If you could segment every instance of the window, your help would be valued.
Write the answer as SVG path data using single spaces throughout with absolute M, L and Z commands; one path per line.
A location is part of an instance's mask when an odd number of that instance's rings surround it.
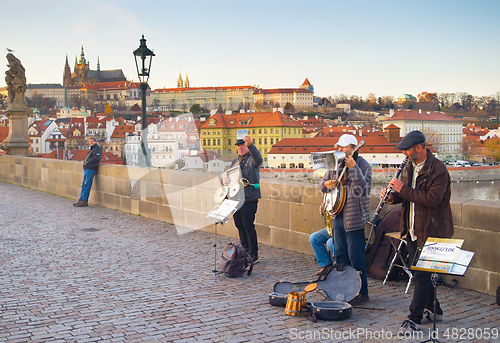
M 203 145 L 206 145 L 206 139 L 203 139 Z
M 217 140 L 217 145 L 220 146 L 221 144 L 220 143 L 220 139 Z
M 216 143 L 216 139 L 213 139 L 213 144 L 215 147 Z
M 264 138 L 264 144 L 267 145 L 267 138 Z
M 261 134 L 262 133 L 262 129 L 259 129 L 258 133 Z
M 295 168 L 295 164 L 294 163 L 290 163 L 289 168 Z
M 263 144 L 262 143 L 262 139 L 260 137 L 259 139 L 259 145 Z
M 228 141 L 228 145 L 231 145 L 231 139 L 229 137 Z
M 254 136 L 255 132 L 255 129 L 252 129 L 252 133 Z
M 264 129 L 264 134 L 267 134 L 267 129 Z
M 276 128 L 276 133 L 279 133 L 279 128 Z
M 304 164 L 303 163 L 299 163 L 298 166 L 298 168 L 304 168 Z
M 273 128 L 271 128 L 270 131 L 271 135 L 273 132 Z
M 270 139 L 270 144 L 273 145 L 273 138 Z

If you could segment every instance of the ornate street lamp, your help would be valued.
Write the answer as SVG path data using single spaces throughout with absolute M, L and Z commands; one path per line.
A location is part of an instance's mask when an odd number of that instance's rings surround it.
M 148 87 L 148 82 L 152 60 L 152 57 L 156 55 L 146 46 L 146 40 L 142 34 L 142 39 L 140 39 L 140 47 L 134 51 L 135 62 L 139 79 L 142 98 L 142 127 L 141 142 L 142 154 L 144 158 L 139 160 L 139 166 L 144 167 L 151 167 L 150 154 L 148 153 L 147 140 L 147 128 L 146 105 L 146 95 Z

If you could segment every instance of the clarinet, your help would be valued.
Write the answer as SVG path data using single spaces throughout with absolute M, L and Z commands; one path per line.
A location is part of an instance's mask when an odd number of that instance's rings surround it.
M 392 190 L 392 187 L 389 185 L 384 196 L 381 200 L 376 210 L 374 215 L 370 221 L 369 220 L 369 224 L 374 225 L 386 201 Z M 394 177 L 394 179 L 397 179 L 400 175 L 404 167 L 408 161 L 408 157 L 405 157 L 404 161 L 401 164 Z

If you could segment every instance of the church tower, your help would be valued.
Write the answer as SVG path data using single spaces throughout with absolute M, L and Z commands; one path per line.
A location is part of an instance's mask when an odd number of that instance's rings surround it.
M 63 76 L 63 86 L 65 87 L 71 84 L 71 78 L 72 78 L 71 74 L 71 70 L 68 61 L 68 57 L 66 53 L 66 59 Z
M 87 62 L 85 58 L 83 45 L 82 43 L 81 50 L 80 59 L 76 64 L 76 60 L 75 63 L 75 70 L 74 72 L 75 76 L 74 81 L 74 85 L 81 86 L 82 86 L 86 84 L 86 77 L 90 67 L 88 62 Z
M 309 80 L 306 78 L 302 85 L 301 84 L 300 88 L 308 90 L 314 93 L 314 88 L 312 84 L 310 84 Z
M 177 88 L 183 88 L 183 82 L 180 72 L 179 75 L 177 82 Z
M 186 75 L 185 82 L 184 81 L 184 86 L 185 88 L 189 88 L 190 87 L 187 73 Z

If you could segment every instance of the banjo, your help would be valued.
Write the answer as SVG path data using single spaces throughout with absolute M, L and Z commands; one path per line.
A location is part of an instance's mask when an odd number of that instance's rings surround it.
M 323 204 L 323 208 L 325 212 L 325 217 L 331 216 L 329 218 L 334 219 L 341 211 L 345 203 L 347 195 L 345 184 L 345 180 L 344 175 L 346 172 L 347 166 L 344 165 L 344 167 L 339 176 L 337 180 L 341 180 L 336 183 L 335 189 L 334 187 L 329 193 L 324 194 Z M 352 152 L 352 156 L 365 144 L 365 140 L 361 140 Z M 332 235 L 329 230 L 330 235 Z

